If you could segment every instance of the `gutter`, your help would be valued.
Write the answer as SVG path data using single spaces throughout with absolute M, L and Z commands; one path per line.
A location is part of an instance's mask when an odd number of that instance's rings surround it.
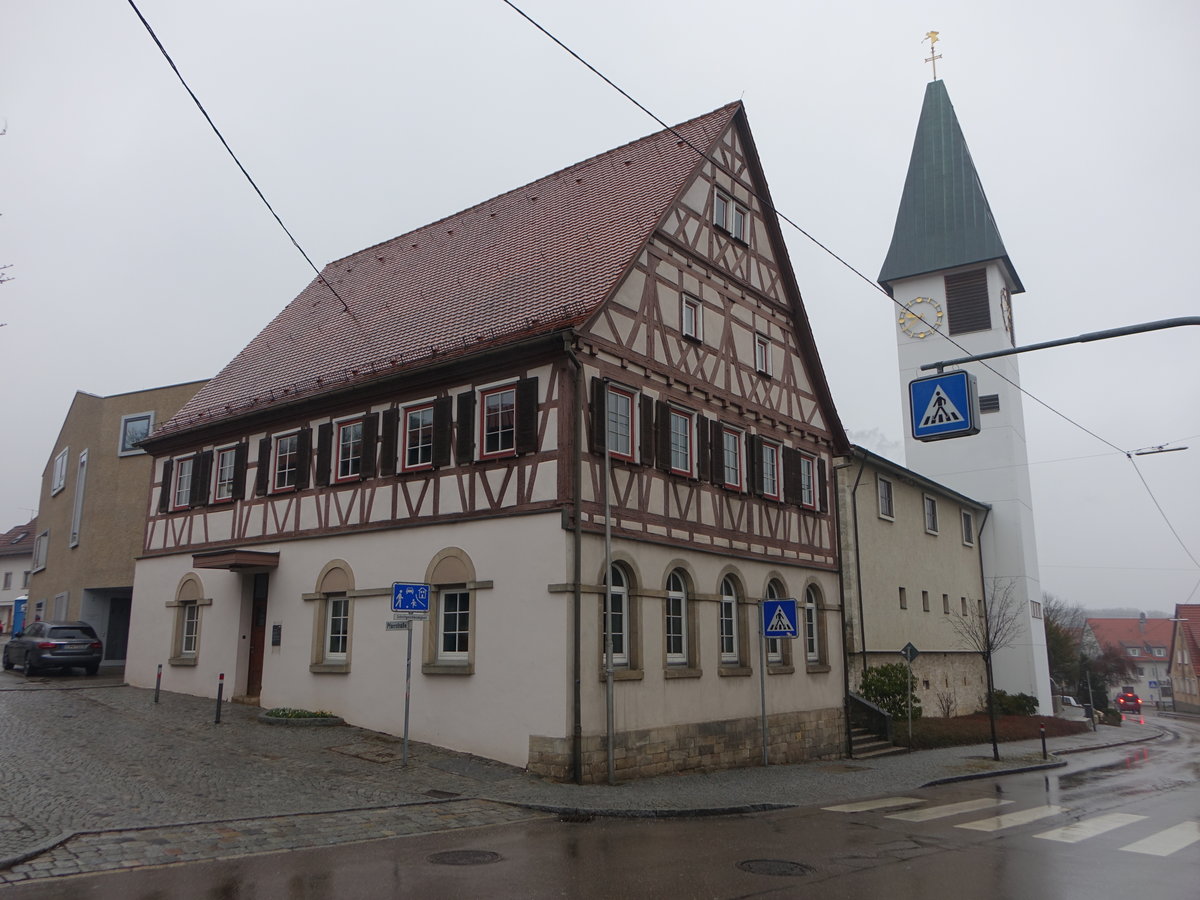
M 859 467 L 853 485 L 850 489 L 851 511 L 853 523 L 855 579 L 858 598 L 860 639 L 862 646 L 863 666 L 865 672 L 867 656 L 865 636 L 865 619 L 861 572 L 861 556 L 859 544 L 859 520 L 857 510 L 857 492 L 865 467 L 865 459 L 860 458 Z M 843 614 L 842 633 L 843 680 L 845 694 L 844 701 L 847 752 L 848 758 L 853 755 L 850 720 L 849 659 L 850 653 L 846 643 L 845 622 L 847 603 L 844 573 L 845 566 L 844 555 L 839 551 L 839 589 Z M 839 495 L 837 484 L 840 470 L 850 468 L 851 462 L 833 466 L 835 482 L 835 498 Z

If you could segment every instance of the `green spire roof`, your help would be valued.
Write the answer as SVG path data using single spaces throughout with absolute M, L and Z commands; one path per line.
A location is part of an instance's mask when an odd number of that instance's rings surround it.
M 1003 262 L 1012 281 L 1015 294 L 1025 290 L 1007 254 L 947 92 L 941 80 L 928 83 L 890 248 L 878 279 L 881 284 L 936 271 L 998 259 Z

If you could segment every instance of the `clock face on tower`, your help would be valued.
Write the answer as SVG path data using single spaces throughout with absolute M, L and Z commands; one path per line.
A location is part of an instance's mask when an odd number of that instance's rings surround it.
M 931 298 L 923 297 L 917 297 L 904 305 L 905 312 L 900 315 L 897 321 L 902 332 L 913 338 L 923 339 L 936 331 L 941 325 L 944 313 L 940 304 Z

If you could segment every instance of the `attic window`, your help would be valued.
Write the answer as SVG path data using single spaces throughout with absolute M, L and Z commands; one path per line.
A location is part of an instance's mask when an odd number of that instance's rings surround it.
M 738 241 L 747 242 L 749 217 L 747 210 L 735 201 L 726 193 L 717 188 L 714 193 L 713 212 L 713 224 L 719 229 L 729 234 Z
M 16 537 L 11 540 L 10 544 L 16 544 L 20 542 L 28 536 L 29 532 L 20 532 Z

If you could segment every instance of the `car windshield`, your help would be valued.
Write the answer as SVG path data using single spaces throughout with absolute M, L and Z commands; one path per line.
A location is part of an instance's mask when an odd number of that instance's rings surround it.
M 96 636 L 94 632 L 91 628 L 86 626 L 76 627 L 55 627 L 50 630 L 50 638 L 60 640 L 73 640 L 84 639 L 93 640 Z

